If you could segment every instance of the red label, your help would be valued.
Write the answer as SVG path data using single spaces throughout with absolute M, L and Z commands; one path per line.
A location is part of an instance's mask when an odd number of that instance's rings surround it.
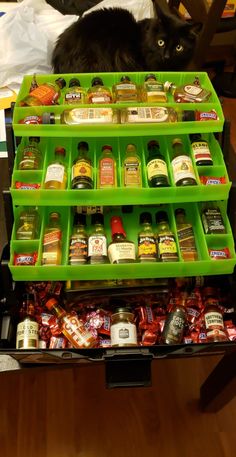
M 58 229 L 44 235 L 44 239 L 43 244 L 46 245 L 59 241 L 61 238 L 62 233 L 60 229 L 59 231 Z
M 39 100 L 40 100 L 41 104 L 44 105 L 50 105 L 54 103 L 55 103 L 55 98 L 56 100 L 58 94 L 57 93 L 54 88 L 47 85 L 42 84 L 35 89 L 30 92 L 30 96 L 33 96 Z

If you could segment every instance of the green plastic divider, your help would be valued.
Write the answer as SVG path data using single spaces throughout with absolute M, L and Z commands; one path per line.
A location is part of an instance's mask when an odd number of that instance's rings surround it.
M 113 215 L 120 215 L 123 220 L 124 228 L 127 234 L 127 238 L 135 243 L 137 252 L 137 241 L 140 228 L 139 223 L 140 212 L 147 211 L 152 212 L 153 220 L 153 229 L 156 234 L 155 213 L 160 210 L 167 210 L 171 229 L 175 235 L 179 257 L 179 262 L 155 262 L 150 264 L 137 262 L 118 265 L 105 264 L 101 265 L 88 265 L 74 266 L 68 265 L 68 255 L 73 219 L 73 209 L 62 207 L 48 207 L 42 208 L 42 222 L 39 240 L 31 241 L 19 241 L 14 239 L 15 230 L 13 227 L 13 237 L 11 243 L 11 257 L 9 265 L 14 280 L 23 280 L 27 277 L 31 280 L 84 280 L 148 278 L 205 275 L 224 274 L 232 273 L 236 262 L 236 257 L 234 247 L 234 242 L 226 210 L 225 202 L 216 202 L 222 213 L 226 228 L 226 235 L 204 235 L 201 219 L 202 205 L 194 203 L 186 203 L 170 205 L 134 206 L 132 212 L 123 214 L 120 207 L 104 208 L 105 226 L 108 244 L 111 240 L 110 219 Z M 59 211 L 61 216 L 63 234 L 62 241 L 62 264 L 57 266 L 41 266 L 43 235 L 50 211 Z M 198 261 L 183 261 L 177 237 L 174 212 L 177 207 L 185 208 L 186 218 L 193 226 L 198 256 Z M 38 259 L 35 266 L 14 266 L 14 253 L 30 253 L 38 251 Z M 226 248 L 230 249 L 230 258 L 223 260 L 213 260 L 209 258 L 208 249 Z M 91 232 L 90 216 L 87 216 L 87 233 Z

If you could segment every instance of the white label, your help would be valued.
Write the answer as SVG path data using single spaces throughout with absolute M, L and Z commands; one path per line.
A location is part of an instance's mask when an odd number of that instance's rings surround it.
M 219 327 L 224 328 L 223 319 L 221 313 L 217 312 L 210 312 L 205 314 L 205 319 L 206 329 L 213 328 L 216 326 Z
M 137 336 L 136 325 L 131 323 L 116 323 L 118 324 L 111 325 L 111 346 L 120 345 L 118 346 L 129 345 L 133 345 L 137 344 Z
M 103 235 L 93 235 L 89 237 L 88 244 L 88 256 L 107 256 L 107 240 L 105 236 Z
M 92 123 L 111 123 L 113 119 L 113 112 L 112 108 L 108 108 L 104 107 L 105 108 L 88 108 L 74 109 L 70 111 L 68 116 L 66 117 L 65 121 L 68 125 Z
M 111 264 L 115 263 L 120 260 L 134 260 L 136 259 L 135 252 L 135 247 L 133 243 L 129 242 L 125 242 L 123 243 L 114 243 L 109 246 L 108 250 L 108 254 L 109 260 Z
M 192 143 L 192 147 L 194 155 L 195 161 L 202 160 L 209 161 L 207 160 L 212 160 L 210 151 L 206 142 L 204 142 L 198 141 L 200 142 L 196 142 Z
M 63 165 L 59 164 L 53 164 L 48 166 L 46 174 L 45 183 L 46 183 L 50 181 L 56 181 L 62 183 L 63 181 L 65 168 Z
M 141 107 L 137 108 L 129 108 L 127 111 L 128 118 L 128 122 L 164 122 L 168 121 L 169 113 L 168 109 L 164 107 Z
M 193 166 L 190 157 L 184 155 L 176 157 L 172 161 L 173 171 L 175 183 L 184 178 L 191 178 L 196 179 L 195 176 Z
M 184 87 L 184 91 L 188 94 L 196 96 L 198 95 L 202 92 L 202 88 L 195 85 L 187 85 Z
M 19 349 L 33 349 L 38 348 L 38 323 L 30 320 L 26 320 L 18 324 L 17 329 L 16 348 Z

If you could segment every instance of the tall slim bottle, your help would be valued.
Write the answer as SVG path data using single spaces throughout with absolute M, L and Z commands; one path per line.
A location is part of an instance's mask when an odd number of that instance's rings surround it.
M 61 245 L 62 231 L 60 221 L 60 214 L 57 212 L 52 212 L 49 216 L 49 222 L 45 229 L 43 241 L 42 258 L 42 265 L 51 265 L 53 266 L 61 264 L 61 260 L 62 250 Z
M 67 173 L 65 161 L 66 152 L 64 148 L 62 147 L 56 147 L 55 150 L 55 159 L 48 165 L 44 184 L 45 189 L 48 189 L 61 190 L 66 188 L 67 180 Z
M 98 166 L 98 182 L 97 187 L 100 188 L 114 188 L 117 186 L 117 182 L 116 163 L 112 150 L 112 146 L 108 145 L 104 145 L 102 148 L 102 154 L 99 161 Z
M 123 163 L 123 183 L 124 187 L 142 187 L 141 161 L 139 156 L 137 152 L 136 146 L 133 144 L 128 144 L 126 148 L 126 152 L 125 157 Z

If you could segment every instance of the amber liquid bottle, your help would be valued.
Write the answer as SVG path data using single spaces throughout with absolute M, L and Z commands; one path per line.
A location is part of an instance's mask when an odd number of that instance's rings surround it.
M 111 219 L 112 241 L 109 245 L 108 250 L 108 257 L 111 264 L 128 263 L 135 262 L 136 258 L 135 249 L 135 244 L 131 241 L 127 240 L 125 231 L 124 230 L 122 221 L 121 217 L 113 216 Z
M 67 174 L 65 162 L 65 158 L 66 152 L 64 148 L 62 147 L 56 147 L 55 150 L 55 159 L 48 165 L 44 184 L 45 189 L 62 190 L 66 188 L 67 180 Z
M 181 254 L 184 261 L 194 261 L 198 259 L 197 249 L 196 248 L 193 229 L 192 225 L 186 221 L 186 214 L 184 209 L 179 208 L 175 210 L 176 225 L 177 227 L 177 233 Z
M 42 157 L 41 152 L 38 146 L 39 141 L 40 143 L 40 138 L 36 137 L 30 137 L 29 140 L 28 144 L 23 148 L 19 164 L 19 169 L 22 170 L 37 170 L 41 169 L 42 163 Z
M 79 265 L 87 263 L 88 253 L 88 236 L 85 230 L 86 222 L 86 218 L 85 214 L 81 214 L 75 213 L 74 218 L 73 231 L 72 235 L 70 239 L 69 258 L 69 265 Z
M 91 88 L 88 89 L 87 94 L 87 102 L 93 104 L 105 104 L 112 103 L 112 95 L 109 89 L 110 88 L 105 87 L 101 78 L 97 77 L 96 77 L 92 79 Z
M 205 308 L 204 311 L 204 318 L 206 330 L 207 342 L 219 342 L 228 341 L 228 338 L 226 330 L 224 326 L 223 316 L 219 306 L 219 302 L 216 296 L 216 293 L 214 289 L 210 287 L 203 289 L 204 300 L 204 304 Z
M 169 227 L 168 214 L 164 211 L 160 211 L 156 213 L 157 233 L 157 239 L 156 237 L 158 256 L 158 260 L 162 262 L 174 262 L 179 260 L 178 255 L 176 243 L 174 235 Z
M 139 156 L 137 152 L 136 146 L 133 144 L 128 144 L 126 148 L 126 152 L 125 157 L 123 163 L 123 179 L 124 187 L 142 187 L 141 161 Z
M 187 155 L 183 148 L 183 144 L 181 139 L 176 138 L 172 141 L 173 153 L 172 165 L 174 177 L 175 185 L 178 186 L 182 186 L 197 185 L 197 183 L 191 158 Z
M 86 91 L 85 89 L 81 87 L 80 82 L 77 78 L 72 78 L 69 82 L 69 88 L 66 90 L 64 98 L 64 103 L 67 104 L 81 104 L 86 103 Z
M 146 75 L 144 83 L 142 89 L 141 88 L 142 97 L 141 97 L 143 102 L 166 102 L 168 101 L 166 93 L 164 89 L 164 84 L 158 81 L 157 80 L 155 75 L 153 74 L 149 74 L 147 75 Z
M 116 162 L 114 156 L 112 152 L 112 146 L 108 145 L 104 145 L 102 148 L 102 155 L 100 158 L 98 166 L 98 182 L 97 187 L 100 188 L 113 188 L 117 187 L 117 183 Z
M 20 101 L 20 106 L 32 106 L 49 105 L 53 105 L 57 104 L 61 94 L 61 90 L 66 86 L 66 82 L 63 78 L 59 78 L 54 82 L 46 82 L 39 85 L 31 90 L 29 94 L 25 98 Z
M 116 103 L 127 102 L 133 102 L 138 101 L 138 90 L 137 85 L 133 82 L 131 80 L 129 76 L 122 76 L 120 82 L 114 85 L 113 88 L 114 100 Z
M 22 311 L 22 317 L 21 321 L 17 324 L 16 347 L 18 349 L 37 349 L 38 347 L 39 333 L 38 335 L 39 326 L 35 319 L 34 296 L 33 294 L 25 294 L 23 298 Z
M 87 142 L 82 141 L 78 143 L 78 157 L 74 160 L 72 168 L 72 181 L 71 183 L 72 189 L 89 189 L 93 188 L 93 170 L 92 161 L 88 155 L 89 147 Z
M 51 265 L 53 266 L 61 264 L 61 254 L 62 256 L 61 243 L 62 233 L 60 221 L 60 214 L 56 212 L 52 212 L 49 216 L 49 222 L 45 229 L 43 241 L 42 258 L 42 265 Z
M 173 306 L 173 308 L 168 314 L 164 327 L 162 335 L 162 342 L 166 344 L 181 344 L 183 337 L 184 329 L 187 322 L 187 316 L 186 307 L 187 295 L 184 291 L 180 295 L 179 299 L 177 299 L 177 303 Z

